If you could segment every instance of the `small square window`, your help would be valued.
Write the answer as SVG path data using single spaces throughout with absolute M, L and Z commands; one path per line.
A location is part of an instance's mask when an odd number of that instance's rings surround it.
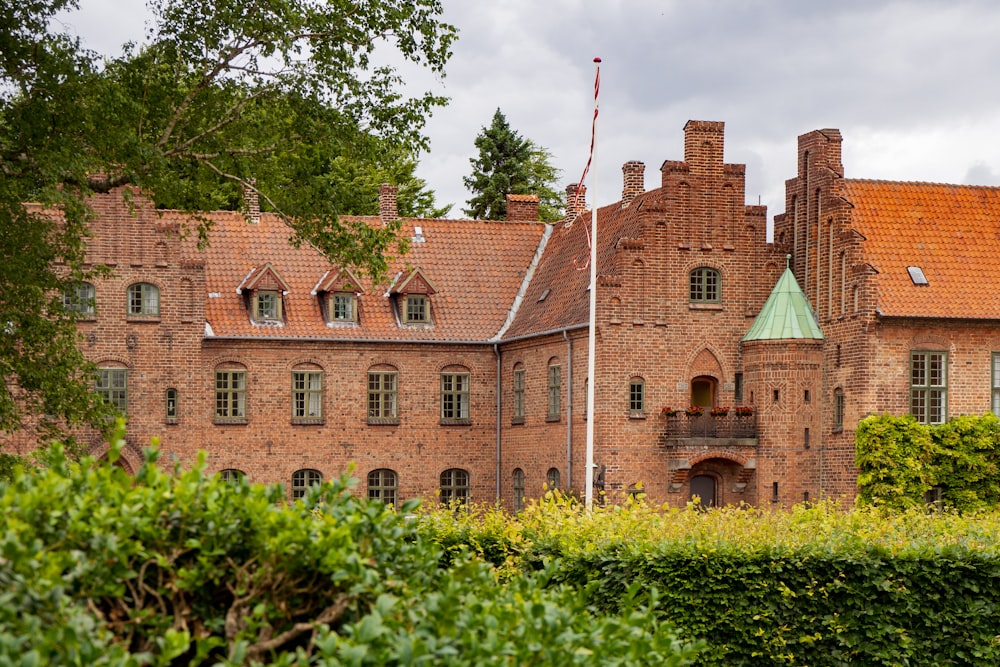
M 159 292 L 159 288 L 154 285 L 147 283 L 136 283 L 128 287 L 128 315 L 133 316 L 158 316 L 160 313 Z
M 356 296 L 351 293 L 336 293 L 332 295 L 330 302 L 330 317 L 331 321 L 342 322 L 353 322 L 357 321 L 356 306 Z
M 267 290 L 258 292 L 255 297 L 254 319 L 257 321 L 277 321 L 281 319 L 281 296 L 279 292 Z
M 79 282 L 67 288 L 63 293 L 63 302 L 64 308 L 68 311 L 78 313 L 83 316 L 93 316 L 95 313 L 95 289 L 92 284 L 85 282 Z

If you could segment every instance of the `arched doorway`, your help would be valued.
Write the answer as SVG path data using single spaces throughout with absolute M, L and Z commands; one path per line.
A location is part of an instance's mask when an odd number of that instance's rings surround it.
M 716 480 L 713 476 L 707 475 L 696 475 L 690 478 L 690 499 L 693 503 L 697 497 L 698 507 L 715 507 L 717 504 L 716 489 Z
M 698 376 L 691 380 L 691 405 L 710 408 L 715 406 L 715 402 L 717 383 L 715 379 L 709 376 Z

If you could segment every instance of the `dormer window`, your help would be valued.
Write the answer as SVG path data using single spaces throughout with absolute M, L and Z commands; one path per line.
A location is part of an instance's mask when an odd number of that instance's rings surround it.
M 356 314 L 356 296 L 352 293 L 334 293 L 330 298 L 330 320 L 340 322 L 353 322 L 357 321 Z
M 254 320 L 259 321 L 279 321 L 282 319 L 281 296 L 279 292 L 267 290 L 260 290 L 254 296 Z
M 437 291 L 430 281 L 420 268 L 416 268 L 403 280 L 391 289 L 391 294 L 395 295 L 399 321 L 401 325 L 432 325 L 431 298 Z
M 328 325 L 349 325 L 359 323 L 359 308 L 360 282 L 348 269 L 337 270 L 333 268 L 322 275 L 311 293 L 318 296 L 325 319 Z
M 427 323 L 430 321 L 429 316 L 429 310 L 426 296 L 422 295 L 407 295 L 405 301 L 405 314 L 404 321 L 407 323 Z
M 237 293 L 246 295 L 246 302 L 252 324 L 281 324 L 284 319 L 283 297 L 289 292 L 289 286 L 276 270 L 269 263 L 261 267 L 253 267 L 237 288 Z

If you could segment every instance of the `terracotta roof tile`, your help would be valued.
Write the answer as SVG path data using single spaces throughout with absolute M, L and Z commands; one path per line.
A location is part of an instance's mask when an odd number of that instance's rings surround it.
M 186 260 L 204 259 L 207 291 L 213 295 L 206 300 L 206 319 L 216 337 L 377 339 L 455 341 L 485 341 L 496 335 L 505 321 L 544 231 L 544 224 L 489 221 L 426 219 L 403 220 L 400 234 L 408 238 L 415 236 L 415 227 L 421 227 L 423 242 L 411 242 L 409 252 L 392 263 L 390 278 L 407 276 L 418 266 L 437 291 L 431 298 L 431 326 L 399 326 L 387 295 L 388 283 L 374 285 L 366 276 L 356 276 L 360 279 L 359 324 L 325 324 L 315 289 L 322 279 L 335 275 L 338 269 L 307 243 L 296 248 L 288 242 L 292 231 L 276 216 L 264 213 L 258 224 L 250 224 L 237 212 L 214 212 L 205 215 L 212 223 L 208 248 L 198 251 L 191 240 L 186 249 Z M 252 325 L 243 297 L 236 290 L 252 270 L 269 264 L 289 286 L 284 299 L 284 325 Z M 379 218 L 353 218 L 373 225 L 381 224 Z M 164 217 L 182 217 L 181 213 L 167 212 Z
M 1000 187 L 860 180 L 845 180 L 843 195 L 854 207 L 852 215 L 855 229 L 866 238 L 863 246 L 867 261 L 878 271 L 878 308 L 884 316 L 990 319 L 1000 319 L 1000 293 L 991 287 L 1000 283 Z M 906 268 L 911 266 L 919 266 L 928 281 L 927 285 L 915 285 Z

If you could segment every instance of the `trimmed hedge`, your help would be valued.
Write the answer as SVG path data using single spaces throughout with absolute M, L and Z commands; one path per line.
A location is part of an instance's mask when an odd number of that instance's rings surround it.
M 684 636 L 705 639 L 709 646 L 697 659 L 701 665 L 1000 665 L 1000 515 L 965 517 L 947 513 L 930 516 L 917 511 L 892 515 L 866 509 L 844 514 L 831 507 L 798 507 L 787 513 L 766 513 L 745 509 L 679 511 L 633 503 L 586 513 L 563 499 L 556 498 L 528 508 L 504 534 L 497 531 L 495 520 L 469 516 L 455 528 L 428 519 L 424 529 L 434 538 L 455 547 L 462 536 L 473 546 L 485 543 L 508 571 L 544 568 L 553 572 L 551 581 L 586 591 L 592 604 L 609 613 L 619 610 L 633 588 L 658 591 L 660 614 Z M 499 560 L 496 551 L 502 543 L 508 551 Z

